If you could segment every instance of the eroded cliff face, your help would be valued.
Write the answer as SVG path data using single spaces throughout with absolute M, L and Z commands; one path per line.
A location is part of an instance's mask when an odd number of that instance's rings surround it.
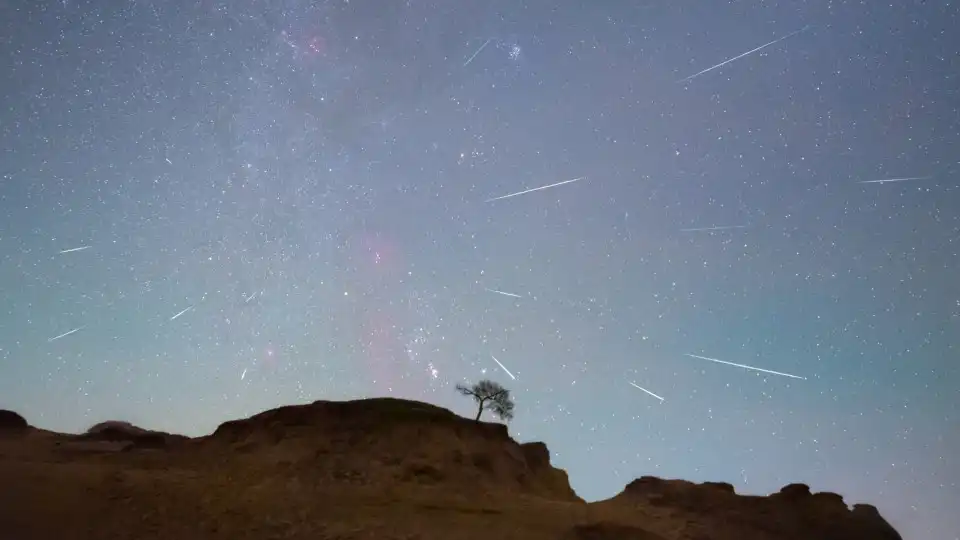
M 552 466 L 547 445 L 537 442 L 520 444 L 510 438 L 504 425 L 474 421 L 425 403 L 384 398 L 282 407 L 221 425 L 212 435 L 193 439 L 144 429 L 121 422 L 107 422 L 81 436 L 58 434 L 30 428 L 19 414 L 0 412 L 0 527 L 0 538 L 180 538 L 441 539 L 629 539 L 657 540 L 680 539 L 900 539 L 872 505 L 857 505 L 850 510 L 838 494 L 816 493 L 797 483 L 767 497 L 739 496 L 730 485 L 643 477 L 629 484 L 618 497 L 587 505 L 571 489 L 565 472 Z
M 29 424 L 22 416 L 15 412 L 7 410 L 0 409 L 0 432 L 10 432 L 23 430 L 29 428 Z
M 599 503 L 635 508 L 642 512 L 650 513 L 651 508 L 673 512 L 675 517 L 685 521 L 683 537 L 725 539 L 741 538 L 770 539 L 841 539 L 864 538 L 891 540 L 900 540 L 900 536 L 880 515 L 876 508 L 869 505 L 858 504 L 851 509 L 838 494 L 828 492 L 812 493 L 805 484 L 789 484 L 776 493 L 766 496 L 737 495 L 731 484 L 715 482 L 697 484 L 683 480 L 669 480 L 648 476 L 644 476 L 628 484 L 622 493 L 610 500 Z
M 471 492 L 504 492 L 529 495 L 560 501 L 580 501 L 569 485 L 566 472 L 551 467 L 547 447 L 541 443 L 519 444 L 510 438 L 504 425 L 468 420 L 447 410 L 424 403 L 381 398 L 349 402 L 316 402 L 308 405 L 283 407 L 243 420 L 228 422 L 200 442 L 201 451 L 222 456 L 228 461 L 260 467 L 275 467 L 279 474 L 308 474 L 368 486 L 395 483 L 440 486 Z

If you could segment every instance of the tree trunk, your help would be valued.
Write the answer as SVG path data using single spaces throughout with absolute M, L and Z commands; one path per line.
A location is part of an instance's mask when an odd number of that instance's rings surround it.
M 482 400 L 479 404 L 479 407 L 477 415 L 475 419 L 475 421 L 479 422 L 481 416 L 484 408 L 484 401 L 486 400 Z

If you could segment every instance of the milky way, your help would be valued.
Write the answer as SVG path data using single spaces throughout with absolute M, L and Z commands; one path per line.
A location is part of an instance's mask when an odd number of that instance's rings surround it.
M 455 384 L 489 377 L 509 387 L 517 405 L 510 432 L 520 440 L 544 440 L 578 492 L 588 500 L 608 497 L 642 474 L 731 482 L 743 493 L 769 493 L 792 481 L 874 504 L 909 538 L 956 538 L 960 527 L 960 366 L 960 164 L 958 11 L 945 2 L 776 2 L 691 6 L 678 2 L 411 2 L 201 1 L 182 6 L 146 0 L 126 3 L 23 3 L 0 9 L 0 96 L 0 408 L 14 409 L 42 428 L 75 432 L 108 418 L 191 435 L 210 433 L 219 423 L 283 404 L 384 395 L 426 400 L 470 416 L 473 405 L 455 392 Z

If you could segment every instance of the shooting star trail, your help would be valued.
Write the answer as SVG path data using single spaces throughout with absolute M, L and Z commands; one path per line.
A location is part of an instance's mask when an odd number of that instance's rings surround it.
M 78 247 L 69 249 L 62 250 L 58 253 L 63 254 L 75 252 L 82 251 L 90 248 L 92 246 L 80 246 L 82 247 Z
M 489 38 L 473 53 L 463 65 L 462 67 L 468 66 L 487 45 L 491 42 L 492 38 Z
M 685 356 L 738 367 L 745 369 L 757 371 L 770 374 L 803 380 L 806 380 L 806 377 L 803 377 L 786 373 L 769 370 L 736 363 L 729 362 L 707 357 L 691 354 L 687 354 Z
M 516 294 L 503 291 L 494 289 L 486 288 L 485 289 L 486 291 L 506 296 L 516 298 L 523 298 L 523 296 Z
M 688 232 L 711 231 L 718 231 L 725 230 L 746 228 L 746 225 L 734 225 L 732 226 L 718 226 L 712 227 L 694 228 L 690 228 L 680 229 L 680 232 Z
M 254 292 L 249 296 L 244 298 L 244 303 L 248 303 L 258 296 L 259 292 Z
M 247 373 L 247 369 L 244 369 L 242 372 L 240 377 L 241 381 L 244 380 Z
M 558 186 L 575 182 L 586 178 L 585 176 L 572 179 L 552 184 L 529 189 L 522 191 L 490 199 L 484 202 L 492 202 L 517 196 Z
M 168 164 L 172 165 L 172 161 L 168 158 L 165 158 L 165 160 Z
M 913 181 L 918 180 L 925 180 L 933 178 L 932 176 L 922 176 L 918 177 L 914 177 L 892 178 L 885 179 L 867 180 L 856 182 L 862 184 L 877 183 L 881 184 L 885 183 L 894 182 Z
M 48 339 L 48 343 L 53 342 L 60 339 L 75 333 L 79 331 L 86 326 L 81 326 L 59 335 Z
M 790 33 L 777 39 L 734 57 L 731 58 L 711 67 L 677 81 L 678 83 L 689 81 L 704 74 L 719 68 L 725 65 L 773 45 L 800 33 L 808 29 L 810 26 L 805 26 L 804 28 Z
M 664 400 L 664 398 L 638 385 L 633 382 L 628 382 L 629 384 L 634 387 L 659 400 L 662 403 Z
M 191 305 L 185 309 L 179 312 L 170 318 L 169 320 L 172 321 L 178 318 L 192 309 L 195 307 Z
M 511 379 L 516 380 L 516 377 L 499 361 L 496 357 L 491 354 L 491 358 L 496 362 L 499 367 L 511 377 Z

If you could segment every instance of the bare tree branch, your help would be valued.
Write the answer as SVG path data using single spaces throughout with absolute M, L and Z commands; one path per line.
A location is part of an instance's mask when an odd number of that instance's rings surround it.
M 484 409 L 488 409 L 499 416 L 505 421 L 509 421 L 513 418 L 514 404 L 510 396 L 509 390 L 505 389 L 499 384 L 490 380 L 482 380 L 477 383 L 469 387 L 460 383 L 456 384 L 456 389 L 463 395 L 468 396 L 472 396 L 478 405 L 478 411 L 475 419 L 479 421 Z

